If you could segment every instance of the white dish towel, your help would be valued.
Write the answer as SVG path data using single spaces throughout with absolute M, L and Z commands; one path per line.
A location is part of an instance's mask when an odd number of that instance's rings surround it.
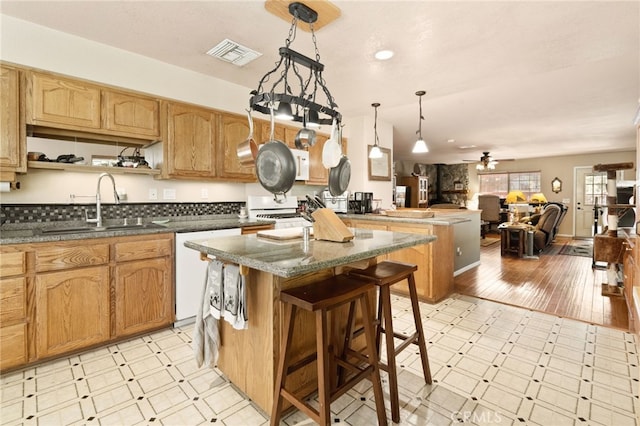
M 218 351 L 220 344 L 218 321 L 214 316 L 213 307 L 213 299 L 215 294 L 221 300 L 221 291 L 223 263 L 213 259 L 209 263 L 206 271 L 201 300 L 196 317 L 192 347 L 196 361 L 198 367 L 202 367 L 203 364 L 211 368 L 215 367 L 218 357 Z
M 224 319 L 236 329 L 240 330 L 248 328 L 248 321 L 246 309 L 246 301 L 245 278 L 239 271 L 239 266 L 234 264 L 228 264 L 224 266 L 223 282 L 224 284 Z

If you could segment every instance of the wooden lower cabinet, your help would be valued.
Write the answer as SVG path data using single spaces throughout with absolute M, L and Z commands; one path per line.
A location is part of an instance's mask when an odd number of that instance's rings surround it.
M 170 258 L 151 259 L 126 263 L 115 267 L 115 292 L 116 296 L 115 311 L 116 337 L 127 336 L 167 325 L 173 322 L 173 290 Z
M 23 250 L 0 247 L 0 370 L 19 366 L 26 363 L 28 358 L 27 345 L 27 289 L 26 266 L 26 254 Z
M 5 370 L 20 367 L 42 360 L 68 354 L 133 335 L 165 327 L 174 322 L 174 287 L 173 283 L 174 233 L 114 237 L 58 242 L 8 245 L 0 246 L 0 370 Z
M 36 294 L 35 298 L 36 314 L 36 344 L 37 358 L 43 358 L 70 352 L 108 341 L 110 336 L 110 309 L 109 266 L 102 266 L 39 274 L 36 278 Z
M 378 261 L 385 260 L 393 260 L 417 265 L 418 269 L 415 274 L 416 286 L 419 299 L 431 303 L 439 301 L 451 294 L 454 282 L 453 277 L 454 266 L 453 255 L 453 226 L 443 226 L 430 224 L 400 223 L 391 223 L 382 221 L 350 219 L 343 221 L 349 226 L 357 228 L 384 230 L 395 232 L 416 233 L 437 236 L 437 240 L 431 243 L 412 247 L 394 252 L 387 255 L 378 257 Z M 403 294 L 409 295 L 407 282 L 402 282 L 393 286 L 391 291 Z

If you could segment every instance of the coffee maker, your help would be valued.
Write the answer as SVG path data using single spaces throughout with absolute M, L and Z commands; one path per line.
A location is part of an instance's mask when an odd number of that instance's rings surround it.
M 361 214 L 372 213 L 373 196 L 373 192 L 354 192 L 354 199 L 356 206 L 354 213 Z

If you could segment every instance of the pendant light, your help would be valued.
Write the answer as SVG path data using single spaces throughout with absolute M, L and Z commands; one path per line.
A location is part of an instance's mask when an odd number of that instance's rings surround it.
M 428 153 L 429 150 L 422 136 L 421 132 L 422 124 L 422 120 L 424 120 L 422 113 L 422 107 L 421 102 L 422 96 L 427 92 L 423 91 L 419 91 L 415 93 L 419 98 L 419 129 L 415 132 L 418 136 L 418 140 L 416 142 L 412 151 L 414 153 Z
M 249 103 L 253 110 L 269 115 L 273 107 L 277 118 L 301 122 L 306 121 L 310 127 L 341 122 L 342 117 L 322 75 L 325 66 L 320 62 L 320 54 L 318 49 L 313 25 L 318 19 L 318 13 L 303 3 L 294 1 L 289 4 L 288 11 L 293 18 L 284 47 L 279 47 L 280 58 L 275 67 L 264 75 L 259 82 L 257 89 L 252 91 Z M 309 24 L 315 55 L 312 59 L 290 48 L 296 37 L 298 20 Z M 273 82 L 270 88 L 266 86 L 269 81 Z
M 380 105 L 380 103 L 372 103 L 372 108 L 373 106 L 375 110 L 374 127 L 374 144 L 369 153 L 369 158 L 373 159 L 382 158 L 383 154 L 379 146 L 379 140 L 377 132 L 377 109 Z

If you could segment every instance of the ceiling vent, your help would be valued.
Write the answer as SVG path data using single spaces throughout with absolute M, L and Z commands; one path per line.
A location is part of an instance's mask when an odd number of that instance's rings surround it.
M 239 44 L 229 39 L 225 39 L 217 45 L 206 52 L 209 55 L 227 62 L 240 66 L 246 65 L 248 63 L 261 56 L 262 54 Z

